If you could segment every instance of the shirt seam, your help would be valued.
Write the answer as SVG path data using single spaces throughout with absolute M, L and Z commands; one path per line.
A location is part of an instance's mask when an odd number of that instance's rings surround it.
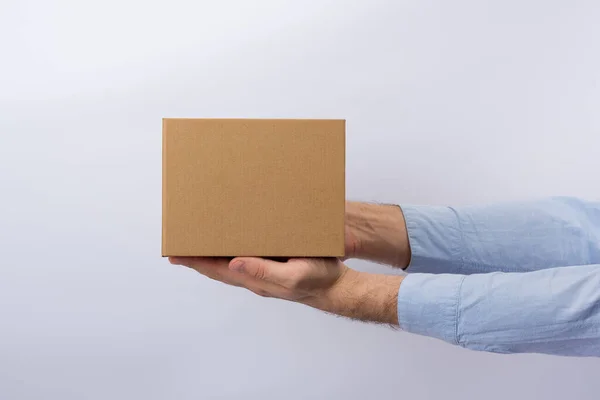
M 455 216 L 460 234 L 459 241 L 461 243 L 457 243 L 455 248 L 455 252 L 459 254 L 460 270 L 456 273 L 461 273 L 465 268 L 464 252 L 460 251 L 461 248 L 466 248 L 465 245 L 466 245 L 464 235 L 462 223 L 458 214 L 458 213 L 454 207 L 447 207 L 452 211 Z
M 514 332 L 515 334 L 523 332 L 527 332 L 532 329 L 538 329 L 550 327 L 570 326 L 574 325 L 578 328 L 582 328 L 591 327 L 598 329 L 600 333 L 600 327 L 599 329 L 597 321 L 589 322 L 566 321 L 565 322 L 534 325 L 527 327 L 527 329 L 517 328 L 501 328 L 494 330 L 489 330 L 485 333 L 510 332 Z
M 553 343 L 553 337 L 548 337 L 550 338 L 545 338 L 533 340 L 524 340 L 518 339 L 514 341 L 494 341 L 493 345 L 488 342 L 484 341 L 469 341 L 468 347 L 475 345 L 483 346 L 492 346 L 515 345 L 525 345 L 530 344 L 549 343 L 547 344 Z M 555 340 L 554 342 L 562 342 L 566 341 L 583 340 L 596 339 L 599 337 L 596 335 L 592 335 L 588 336 L 576 337 L 571 337 L 560 339 Z M 590 324 L 589 326 L 594 328 L 594 324 Z
M 460 344 L 459 333 L 459 327 L 458 329 L 460 316 L 461 297 L 462 287 L 465 280 L 467 276 L 465 276 L 467 275 L 463 276 L 458 286 L 458 288 L 456 296 L 456 304 L 454 328 L 454 343 L 457 345 L 462 345 Z

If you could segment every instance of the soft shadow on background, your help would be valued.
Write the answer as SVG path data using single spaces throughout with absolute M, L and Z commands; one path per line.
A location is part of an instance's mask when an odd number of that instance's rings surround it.
M 454 205 L 555 195 L 600 198 L 600 39 L 600 4 L 596 1 L 164 1 L 7 1 L 0 3 L 0 188 L 0 250 L 0 399 L 245 399 L 486 398 L 596 399 L 600 390 L 600 360 L 529 355 L 503 356 L 466 351 L 438 341 L 333 317 L 299 305 L 255 297 L 251 293 L 217 284 L 160 258 L 161 117 L 295 117 L 347 119 L 347 196 L 353 200 Z M 382 267 L 351 261 L 353 267 L 384 272 Z

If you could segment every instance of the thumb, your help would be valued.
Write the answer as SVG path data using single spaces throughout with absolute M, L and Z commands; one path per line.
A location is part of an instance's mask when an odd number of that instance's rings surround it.
M 282 285 L 288 280 L 289 270 L 289 266 L 285 263 L 265 259 L 256 257 L 239 257 L 234 259 L 229 263 L 229 268 L 234 271 L 245 274 L 256 279 Z

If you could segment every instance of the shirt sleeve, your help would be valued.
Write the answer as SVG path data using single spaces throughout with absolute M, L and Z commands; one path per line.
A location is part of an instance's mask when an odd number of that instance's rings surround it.
M 398 297 L 398 315 L 400 327 L 405 331 L 437 338 L 469 349 L 499 353 L 540 353 L 571 356 L 600 356 L 600 265 L 555 268 L 523 273 L 496 273 L 465 275 L 433 274 L 418 273 L 407 275 L 401 284 Z
M 537 201 L 493 204 L 484 206 L 450 207 L 428 206 L 402 206 L 408 233 L 412 256 L 407 272 L 472 274 L 497 271 L 510 272 L 532 271 L 560 266 L 600 264 L 600 202 L 591 202 L 573 198 L 550 198 Z

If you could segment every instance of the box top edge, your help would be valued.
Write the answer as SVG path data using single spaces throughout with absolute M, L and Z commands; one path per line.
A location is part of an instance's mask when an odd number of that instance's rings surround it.
M 162 120 L 195 120 L 218 121 L 333 121 L 346 122 L 346 119 L 338 118 L 212 118 L 176 117 L 163 117 Z

